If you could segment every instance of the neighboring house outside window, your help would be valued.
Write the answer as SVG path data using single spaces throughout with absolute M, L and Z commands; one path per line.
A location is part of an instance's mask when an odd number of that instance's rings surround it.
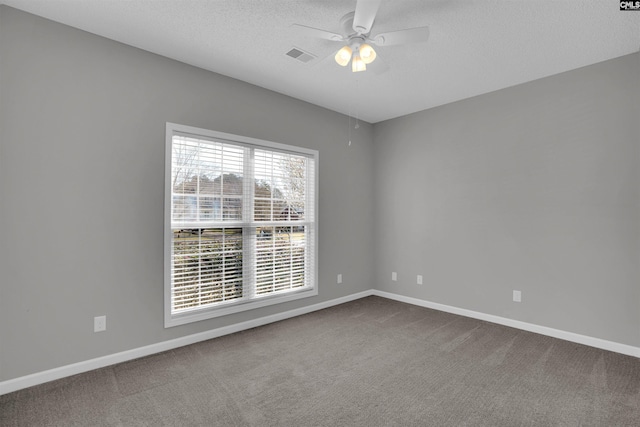
M 318 151 L 190 127 L 167 123 L 165 196 L 165 327 L 172 326 L 300 298 L 317 295 L 316 249 L 317 175 Z

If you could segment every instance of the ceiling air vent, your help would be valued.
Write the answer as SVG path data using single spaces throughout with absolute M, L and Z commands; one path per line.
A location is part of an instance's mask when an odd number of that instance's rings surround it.
M 293 47 L 291 50 L 286 53 L 286 55 L 299 61 L 305 63 L 307 63 L 316 58 L 315 56 L 298 48 Z

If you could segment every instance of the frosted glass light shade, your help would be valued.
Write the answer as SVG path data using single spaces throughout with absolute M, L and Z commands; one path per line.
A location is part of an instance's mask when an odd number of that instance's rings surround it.
M 377 55 L 375 51 L 370 45 L 366 44 L 362 44 L 359 49 L 359 54 L 362 60 L 365 64 L 369 64 L 373 62 L 376 58 Z
M 349 46 L 345 46 L 339 50 L 336 54 L 335 56 L 335 60 L 339 65 L 344 66 L 348 65 L 352 55 L 352 50 Z
M 352 72 L 356 72 L 365 71 L 366 69 L 366 65 L 357 52 L 353 57 L 352 64 Z

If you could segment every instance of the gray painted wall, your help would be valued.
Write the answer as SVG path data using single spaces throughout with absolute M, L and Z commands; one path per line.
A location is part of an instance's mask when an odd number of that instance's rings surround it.
M 376 289 L 636 346 L 640 345 L 640 146 L 640 54 L 635 54 L 374 125 L 375 167 Z M 512 290 L 522 290 L 522 303 L 512 303 Z M 424 274 L 424 286 L 416 285 L 417 274 Z M 391 271 L 398 271 L 398 283 L 391 282 Z
M 0 5 L 0 221 L 2 225 L 0 241 L 0 381 L 159 342 L 348 295 L 371 288 L 373 268 L 373 175 L 372 126 L 364 123 L 352 135 L 353 146 L 347 147 L 348 117 L 226 77 L 217 75 Z M 167 121 L 316 149 L 320 154 L 319 263 L 319 296 L 164 330 L 163 325 L 163 204 L 165 125 Z M 107 314 L 107 332 L 93 334 L 93 316 Z M 336 286 L 336 273 L 344 274 L 344 284 Z

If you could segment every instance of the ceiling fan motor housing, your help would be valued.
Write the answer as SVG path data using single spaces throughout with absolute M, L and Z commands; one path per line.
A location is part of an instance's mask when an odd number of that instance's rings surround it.
M 350 36 L 348 40 L 348 44 L 354 52 L 358 50 L 359 50 L 360 46 L 365 43 L 365 37 L 357 35 L 355 36 Z

